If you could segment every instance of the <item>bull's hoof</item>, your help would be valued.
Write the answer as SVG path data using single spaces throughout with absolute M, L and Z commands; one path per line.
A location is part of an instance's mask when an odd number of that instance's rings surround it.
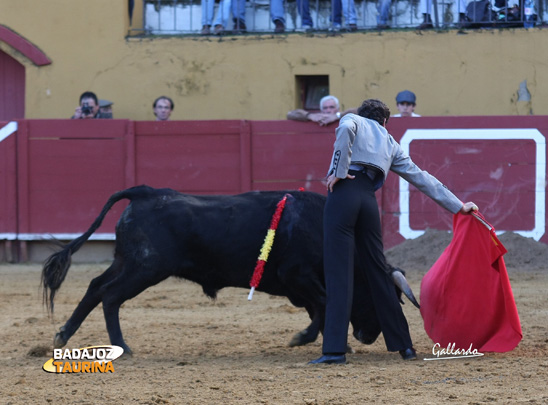
M 112 342 L 111 340 L 111 344 L 119 347 L 122 348 L 123 352 L 121 358 L 129 358 L 133 356 L 133 352 L 129 346 L 123 341 L 119 342 Z
M 289 347 L 292 347 L 299 346 L 303 345 L 302 340 L 303 332 L 298 332 L 300 333 L 295 334 L 289 343 Z
M 307 330 L 303 330 L 294 335 L 289 344 L 289 347 L 292 347 L 305 345 L 314 341 L 315 341 L 315 338 L 311 337 Z
M 57 333 L 54 338 L 54 342 L 53 344 L 54 348 L 61 348 L 65 346 L 67 342 L 67 341 L 62 335 L 64 330 L 65 329 L 61 328 L 60 332 Z
M 373 344 L 376 340 L 378 336 L 372 336 L 364 334 L 361 330 L 357 332 L 355 331 L 353 334 L 356 339 L 360 342 L 364 344 L 369 345 Z

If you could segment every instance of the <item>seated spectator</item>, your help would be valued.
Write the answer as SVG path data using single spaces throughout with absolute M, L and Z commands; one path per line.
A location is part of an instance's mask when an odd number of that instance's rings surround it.
M 337 32 L 341 30 L 342 26 L 342 17 L 344 16 L 346 26 L 345 30 L 349 32 L 353 32 L 357 31 L 357 21 L 355 5 L 354 0 L 332 0 L 332 7 L 330 19 L 332 23 L 332 27 L 330 30 Z
M 285 33 L 285 15 L 284 0 L 270 0 L 270 12 L 271 18 L 275 26 L 274 33 Z M 297 6 L 298 11 L 301 17 L 301 27 L 303 31 L 308 32 L 313 31 L 313 22 L 310 14 L 309 7 L 309 0 L 296 0 Z
M 113 118 L 113 113 L 112 106 L 114 103 L 108 100 L 99 99 L 99 110 L 103 117 L 104 118 Z
M 233 21 L 234 25 L 233 28 L 233 32 L 238 33 L 246 33 L 247 31 L 245 21 L 246 11 L 245 4 L 246 4 L 245 0 L 232 0 L 232 7 Z
M 340 105 L 339 101 L 335 96 L 327 95 L 320 100 L 320 112 L 312 112 L 300 109 L 289 111 L 286 119 L 300 121 L 310 121 L 318 123 L 322 127 L 338 120 L 343 116 L 349 113 L 358 113 L 356 108 L 345 110 L 344 112 L 340 112 Z
M 95 93 L 88 91 L 85 92 L 80 95 L 80 104 L 75 110 L 75 112 L 71 119 L 107 119 L 112 118 L 112 114 L 109 116 L 101 113 L 98 99 Z
M 156 117 L 156 121 L 165 121 L 169 120 L 174 107 L 173 100 L 168 97 L 164 96 L 160 96 L 154 101 L 153 106 L 153 112 Z
M 432 8 L 432 0 L 420 0 L 419 8 L 423 16 L 423 23 L 416 27 L 421 30 L 433 28 L 433 21 L 431 16 Z M 467 22 L 466 13 L 466 0 L 458 0 L 459 24 Z
M 397 107 L 399 114 L 392 115 L 395 117 L 421 117 L 414 112 L 416 105 L 416 97 L 414 93 L 408 90 L 405 90 L 398 93 L 396 97 Z
M 245 0 L 220 0 L 216 18 L 214 22 L 213 21 L 215 0 L 202 0 L 202 27 L 201 34 L 204 35 L 211 35 L 209 34 L 221 35 L 226 32 L 231 11 L 232 12 L 234 24 L 234 31 L 239 32 L 246 32 L 245 19 Z M 211 29 L 212 22 L 214 24 L 213 33 Z
M 388 22 L 390 15 L 391 0 L 378 0 L 377 5 L 377 29 L 382 30 L 391 28 L 389 27 Z

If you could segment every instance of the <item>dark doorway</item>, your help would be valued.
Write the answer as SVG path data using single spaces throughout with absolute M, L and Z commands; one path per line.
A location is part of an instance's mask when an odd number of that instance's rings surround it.
M 329 77 L 326 75 L 296 75 L 296 83 L 298 99 L 298 103 L 297 108 L 301 108 L 308 111 L 319 110 L 320 106 L 319 104 L 322 97 L 329 95 Z
M 25 69 L 23 65 L 6 53 L 0 50 L 0 120 L 7 121 L 24 118 L 25 112 Z

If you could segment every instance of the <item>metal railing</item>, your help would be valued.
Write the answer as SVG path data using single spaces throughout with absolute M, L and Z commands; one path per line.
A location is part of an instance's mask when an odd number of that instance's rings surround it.
M 275 31 L 275 25 L 272 20 L 271 3 L 277 3 L 283 14 L 285 32 L 325 31 L 412 28 L 466 28 L 523 27 L 524 13 L 520 4 L 525 0 L 494 0 L 484 2 L 461 0 L 380 0 L 376 1 L 362 0 L 228 0 L 143 0 L 143 30 L 146 35 L 163 35 L 200 34 L 204 25 L 210 25 L 212 35 L 220 12 L 224 10 L 226 14 L 223 33 L 267 33 Z M 546 19 L 544 15 L 544 4 L 547 0 L 536 0 L 535 15 L 535 25 L 541 25 Z M 208 11 L 206 4 L 208 1 L 214 2 L 211 18 L 203 18 Z M 430 15 L 431 26 L 423 25 L 425 11 Z M 243 27 L 234 22 L 235 15 L 242 16 Z M 382 21 L 383 5 L 388 14 L 386 22 Z M 309 19 L 307 21 L 306 2 L 308 2 Z M 231 7 L 221 4 L 232 1 Z M 350 11 L 355 10 L 355 20 Z M 305 23 L 310 20 L 312 24 Z

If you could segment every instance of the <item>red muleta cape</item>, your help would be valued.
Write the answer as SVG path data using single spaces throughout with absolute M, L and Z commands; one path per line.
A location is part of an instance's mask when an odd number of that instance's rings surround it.
M 517 310 L 503 257 L 507 251 L 496 236 L 494 228 L 477 212 L 471 215 L 455 214 L 453 220 L 453 236 L 452 241 L 422 280 L 420 292 L 421 309 L 425 330 L 434 343 L 439 343 L 442 348 L 455 344 L 455 349 L 476 349 L 480 352 L 505 352 L 514 349 L 523 337 Z

